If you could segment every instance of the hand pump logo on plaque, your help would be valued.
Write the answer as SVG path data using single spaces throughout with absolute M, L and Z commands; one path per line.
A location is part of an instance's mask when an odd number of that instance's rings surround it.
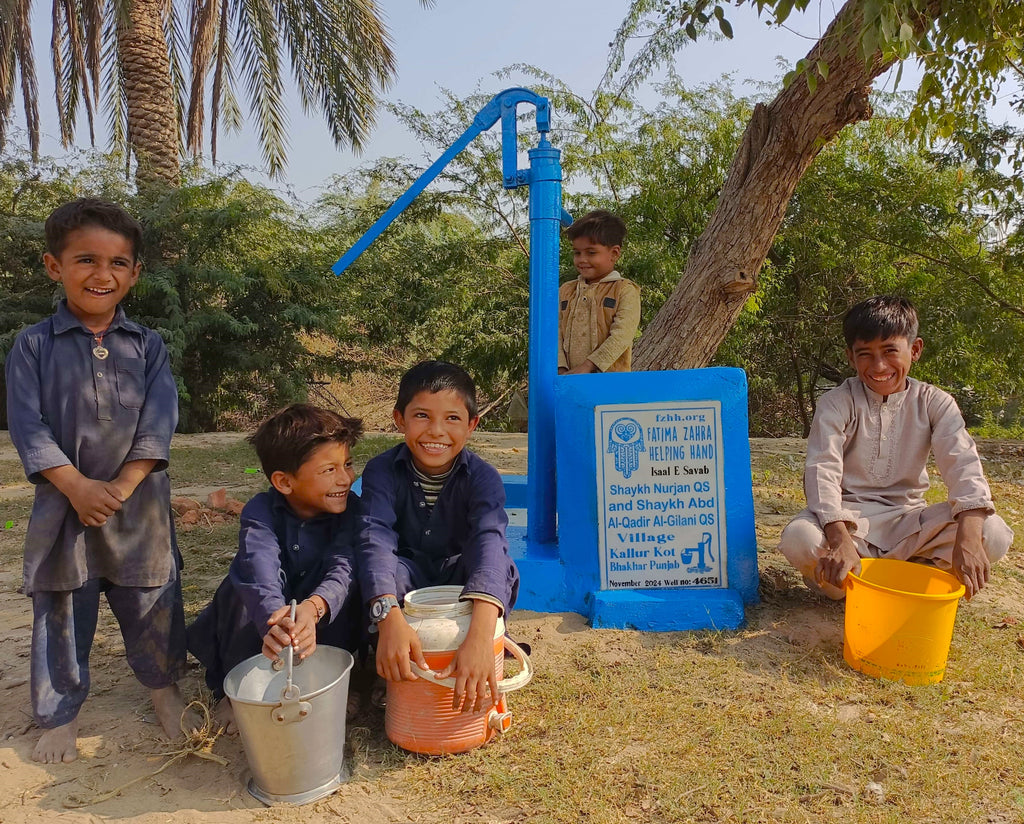
M 603 589 L 690 587 L 727 587 L 725 537 L 721 405 L 716 401 L 597 406 L 595 410 L 598 463 L 599 546 Z

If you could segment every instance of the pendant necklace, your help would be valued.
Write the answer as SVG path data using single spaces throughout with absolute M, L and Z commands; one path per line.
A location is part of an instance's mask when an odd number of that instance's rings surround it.
M 105 360 L 109 354 L 109 350 L 102 345 L 103 338 L 110 326 L 98 333 L 94 334 L 95 345 L 92 350 L 93 355 L 100 360 Z

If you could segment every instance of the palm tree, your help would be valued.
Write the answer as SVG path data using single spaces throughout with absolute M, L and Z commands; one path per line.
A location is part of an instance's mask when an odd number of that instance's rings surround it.
M 284 112 L 285 78 L 282 63 L 287 58 L 304 109 L 321 111 L 337 145 L 360 147 L 374 124 L 377 98 L 392 82 L 395 66 L 390 37 L 373 0 L 53 0 L 51 49 L 61 140 L 66 147 L 73 141 L 78 111 L 84 107 L 91 140 L 98 111 L 106 111 L 112 146 L 137 161 L 136 182 L 179 183 L 181 153 L 202 154 L 208 108 L 211 156 L 216 163 L 218 126 L 239 129 L 243 118 L 235 89 L 242 85 L 269 173 L 279 175 L 285 165 L 287 124 Z M 0 0 L 0 149 L 4 143 L 16 96 L 20 95 L 33 157 L 39 148 L 39 107 L 30 26 L 31 0 Z

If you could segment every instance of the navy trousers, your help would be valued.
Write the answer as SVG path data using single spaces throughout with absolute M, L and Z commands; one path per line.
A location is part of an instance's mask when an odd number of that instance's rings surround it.
M 104 594 L 120 628 L 129 665 L 140 682 L 151 690 L 171 686 L 183 675 L 185 666 L 185 626 L 180 578 L 176 566 L 171 580 L 159 587 L 121 587 L 103 578 L 90 580 L 76 590 L 55 592 L 41 591 L 32 594 L 33 617 L 30 689 L 33 713 L 37 724 L 45 729 L 61 726 L 75 719 L 88 694 L 90 685 L 89 657 L 97 625 L 100 595 Z

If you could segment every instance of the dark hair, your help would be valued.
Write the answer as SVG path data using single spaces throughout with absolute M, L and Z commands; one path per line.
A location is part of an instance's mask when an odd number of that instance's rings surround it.
M 918 317 L 916 309 L 910 301 L 904 298 L 890 295 L 872 297 L 857 304 L 848 310 L 843 320 L 843 332 L 847 347 L 852 349 L 856 341 L 867 342 L 894 337 L 903 337 L 913 342 L 918 336 Z
M 332 411 L 302 403 L 295 403 L 277 412 L 265 420 L 247 440 L 255 449 L 267 479 L 277 470 L 294 475 L 317 447 L 327 443 L 343 443 L 352 448 L 362 433 L 362 420 L 355 418 L 343 417 Z
M 588 213 L 571 224 L 566 230 L 566 234 L 571 241 L 581 237 L 590 239 L 597 243 L 608 247 L 621 246 L 625 239 L 627 232 L 626 225 L 622 219 L 609 211 L 601 210 L 596 210 Z
M 81 198 L 61 205 L 50 214 L 44 225 L 47 251 L 58 258 L 64 250 L 70 233 L 83 227 L 97 226 L 123 236 L 132 244 L 133 260 L 138 260 L 141 254 L 142 228 L 138 221 L 120 206 L 110 202 L 94 198 Z
M 476 387 L 471 377 L 462 367 L 443 361 L 432 360 L 420 362 L 408 370 L 401 379 L 395 409 L 404 416 L 405 410 L 416 394 L 424 391 L 435 393 L 451 390 L 457 393 L 464 403 L 471 419 L 477 416 Z

